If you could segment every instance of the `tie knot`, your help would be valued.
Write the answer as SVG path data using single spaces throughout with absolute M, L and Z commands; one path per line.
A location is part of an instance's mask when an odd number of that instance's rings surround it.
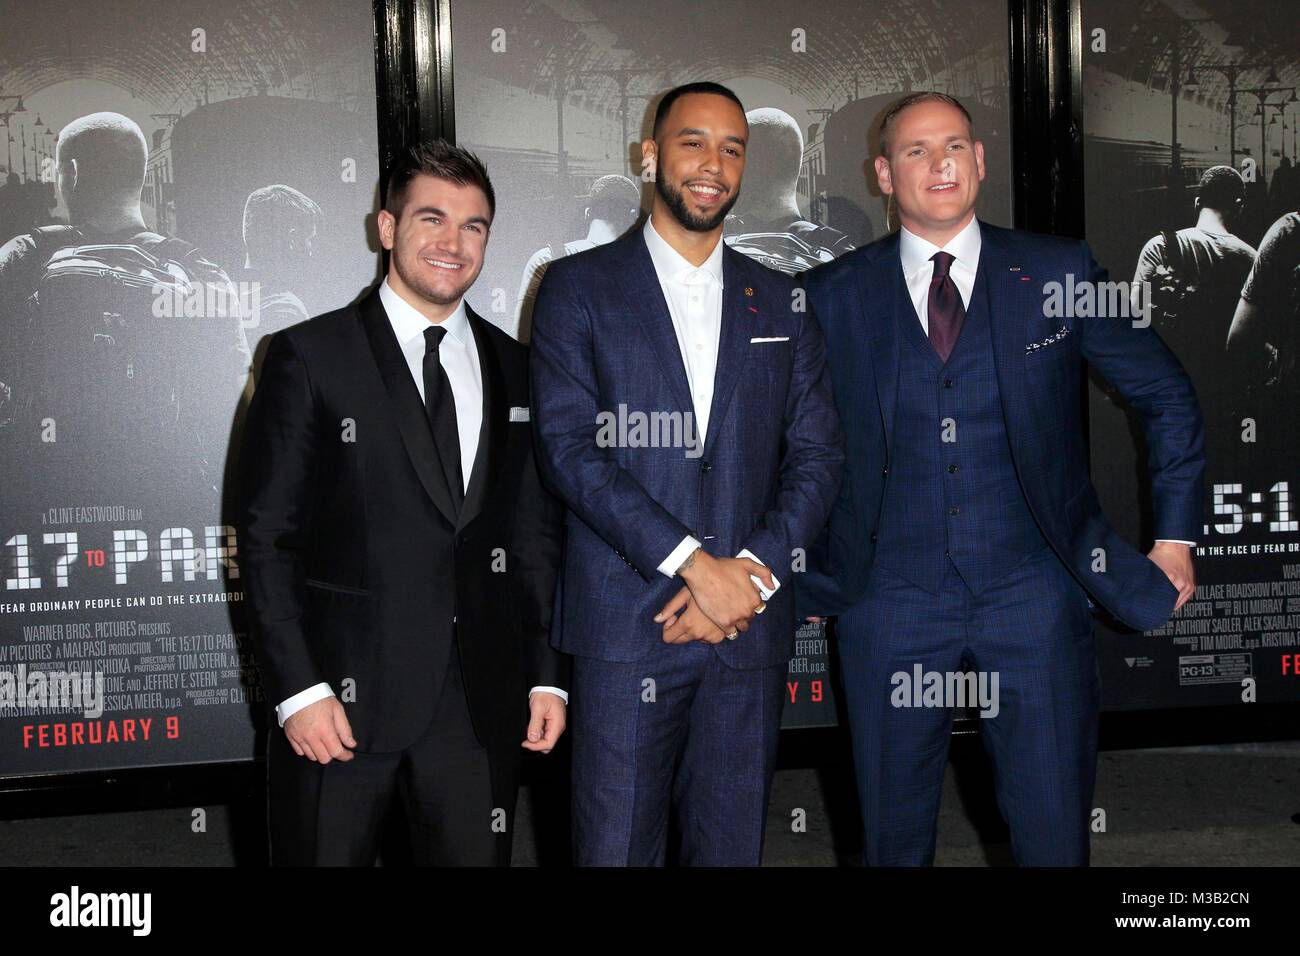
M 941 251 L 934 254 L 931 258 L 934 264 L 933 278 L 941 279 L 948 276 L 951 264 L 955 261 L 955 256 L 947 252 Z
M 447 334 L 447 330 L 440 325 L 432 325 L 424 330 L 424 335 L 426 342 L 426 354 L 438 352 L 443 337 Z

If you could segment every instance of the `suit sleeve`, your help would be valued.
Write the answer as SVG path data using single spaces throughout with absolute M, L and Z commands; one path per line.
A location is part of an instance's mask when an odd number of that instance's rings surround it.
M 1203 524 L 1204 436 L 1203 420 L 1192 383 L 1177 359 L 1149 324 L 1149 317 L 1108 317 L 1080 318 L 1083 331 L 1081 346 L 1083 357 L 1098 370 L 1142 416 L 1148 449 L 1154 513 L 1154 537 L 1158 539 L 1196 541 Z M 1096 263 L 1086 242 L 1081 245 L 1082 274 L 1099 289 L 1108 272 Z
M 796 549 L 812 549 L 839 493 L 845 462 L 843 438 L 827 369 L 825 339 L 810 305 L 804 313 L 795 345 L 794 366 L 783 421 L 783 453 L 775 501 L 743 545 L 771 569 L 789 567 Z
M 611 450 L 597 445 L 599 396 L 591 320 L 563 259 L 545 271 L 534 308 L 531 345 L 532 411 L 540 475 L 570 509 L 626 559 L 648 581 L 660 563 L 691 531 L 680 521 L 653 499 L 632 475 L 618 465 Z
M 306 365 L 284 333 L 273 336 L 247 416 L 240 465 L 241 506 L 239 516 L 241 565 L 260 668 L 271 701 L 281 701 L 325 680 L 312 655 L 305 627 L 306 611 L 304 556 L 308 545 L 313 481 L 323 436 L 315 415 L 311 385 Z
M 562 545 L 562 506 L 543 486 L 537 470 L 534 450 L 530 439 L 517 500 L 512 551 L 516 565 L 516 575 L 519 591 L 525 666 L 529 687 L 555 687 L 567 690 L 571 687 L 568 657 L 553 649 L 549 641 L 557 575 Z

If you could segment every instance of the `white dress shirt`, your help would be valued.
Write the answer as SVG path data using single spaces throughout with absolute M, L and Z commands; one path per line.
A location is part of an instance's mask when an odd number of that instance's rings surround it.
M 934 270 L 933 255 L 941 251 L 947 252 L 955 257 L 949 272 L 962 300 L 963 308 L 968 308 L 976 276 L 982 243 L 977 218 L 972 221 L 942 247 L 938 246 L 911 232 L 905 227 L 900 227 L 900 255 L 909 293 L 923 330 L 928 338 L 928 293 Z
M 461 455 L 463 489 L 467 491 L 477 450 L 482 421 L 483 391 L 481 368 L 473 335 L 462 298 L 454 312 L 440 324 L 447 332 L 439 346 L 440 363 L 449 380 L 454 398 Z M 427 345 L 424 333 L 433 323 L 393 291 L 386 278 L 379 288 L 379 296 L 423 402 L 425 398 L 423 363 Z
M 450 382 L 455 403 L 464 490 L 468 489 L 479 441 L 483 412 L 483 390 L 481 369 L 474 337 L 462 299 L 453 313 L 441 323 L 447 331 L 439 346 L 439 361 Z M 379 297 L 422 400 L 425 392 L 423 366 L 427 345 L 423 332 L 432 324 L 424 315 L 398 295 L 385 279 L 379 289 Z M 322 682 L 293 695 L 276 707 L 280 726 L 297 710 L 334 694 L 328 683 Z M 529 693 L 544 691 L 556 694 L 567 702 L 567 692 L 553 687 L 533 687 Z
M 977 218 L 973 218 L 966 226 L 941 247 L 911 232 L 905 227 L 900 227 L 900 254 L 904 275 L 915 312 L 928 339 L 928 295 L 935 267 L 930 258 L 937 252 L 944 251 L 954 256 L 949 273 L 962 299 L 963 307 L 968 309 L 977 271 L 982 242 Z M 1156 539 L 1157 542 L 1168 541 L 1194 546 L 1193 542 L 1174 539 Z
M 643 233 L 667 306 L 681 354 L 690 391 L 698 446 L 702 448 L 706 438 L 713 395 L 722 321 L 723 289 L 723 243 L 720 238 L 708 258 L 698 268 L 675 250 L 654 228 L 652 215 L 644 224 Z M 689 555 L 702 546 L 698 539 L 688 534 L 658 566 L 660 572 L 671 578 Z M 765 602 L 777 589 L 769 590 L 756 576 L 750 575 Z M 743 549 L 737 556 L 764 563 L 750 551 Z M 773 574 L 773 581 L 779 589 L 780 583 Z

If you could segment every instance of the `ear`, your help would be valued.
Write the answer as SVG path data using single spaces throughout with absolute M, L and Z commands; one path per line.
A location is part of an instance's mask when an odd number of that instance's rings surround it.
M 979 181 L 984 181 L 985 177 L 985 170 L 984 147 L 982 141 L 977 140 L 973 145 L 975 156 L 977 172 Z
M 377 221 L 379 236 L 382 247 L 386 250 L 392 250 L 395 243 L 395 235 L 396 219 L 388 210 L 380 210 L 377 217 Z
M 891 173 L 889 162 L 884 156 L 878 156 L 874 161 L 874 166 L 882 193 L 889 196 L 893 192 Z
M 653 138 L 647 138 L 642 141 L 642 161 L 641 165 L 643 181 L 653 180 L 657 174 L 657 144 Z

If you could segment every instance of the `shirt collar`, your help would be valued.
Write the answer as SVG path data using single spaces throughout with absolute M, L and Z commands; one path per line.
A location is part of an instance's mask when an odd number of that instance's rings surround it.
M 653 217 L 648 217 L 642 231 L 657 274 L 661 281 L 689 282 L 692 277 L 715 282 L 719 288 L 723 288 L 723 271 L 722 267 L 723 243 L 720 237 L 714 248 L 704 263 L 697 267 L 675 250 L 653 227 Z
M 900 227 L 900 254 L 904 275 L 911 276 L 921 269 L 930 265 L 931 256 L 940 251 L 945 251 L 954 256 L 955 260 L 972 272 L 976 271 L 982 242 L 977 218 L 972 218 L 971 222 L 942 247 L 936 245 L 910 231 L 905 227 Z
M 426 329 L 434 324 L 393 290 L 385 277 L 379 289 L 380 298 L 390 322 L 400 342 L 405 345 L 417 337 L 421 337 Z M 458 344 L 464 345 L 470 332 L 465 304 L 462 298 L 454 312 L 440 324 Z

